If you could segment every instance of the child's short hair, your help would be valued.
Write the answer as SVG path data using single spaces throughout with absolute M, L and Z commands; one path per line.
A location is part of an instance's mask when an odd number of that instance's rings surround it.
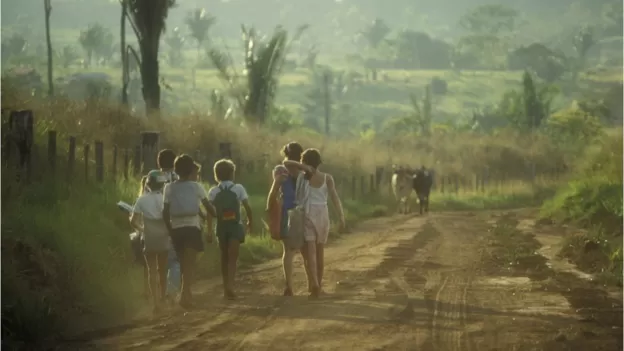
M 284 157 L 287 160 L 300 161 L 301 155 L 303 151 L 302 147 L 299 143 L 295 142 L 291 142 L 283 146 L 281 153 Z
M 226 181 L 231 181 L 234 179 L 234 175 L 236 170 L 236 166 L 232 160 L 226 159 L 221 159 L 215 163 L 214 168 L 214 174 L 215 180 L 219 182 Z
M 170 149 L 163 149 L 158 153 L 157 160 L 157 164 L 160 169 L 164 169 L 168 170 L 174 168 L 174 164 L 176 157 L 176 155 L 174 151 Z
M 175 158 L 174 165 L 174 172 L 181 178 L 187 179 L 192 173 L 194 169 L 195 165 L 193 158 L 189 155 L 183 154 Z
M 313 148 L 309 148 L 302 153 L 301 158 L 301 163 L 305 164 L 314 168 L 318 168 L 322 162 L 321 157 L 319 150 Z

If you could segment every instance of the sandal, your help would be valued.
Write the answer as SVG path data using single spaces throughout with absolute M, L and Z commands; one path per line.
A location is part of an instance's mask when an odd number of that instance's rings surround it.
M 309 298 L 314 299 L 318 298 L 320 293 L 320 288 L 318 287 L 315 287 L 311 288 L 311 291 L 309 295 Z

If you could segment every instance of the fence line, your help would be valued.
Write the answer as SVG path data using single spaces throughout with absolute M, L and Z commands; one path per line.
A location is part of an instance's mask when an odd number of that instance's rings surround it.
M 67 156 L 63 156 L 59 149 L 58 133 L 54 131 L 47 131 L 47 163 L 39 159 L 33 131 L 34 117 L 31 110 L 11 111 L 7 123 L 3 120 L 3 156 L 5 164 L 18 169 L 18 178 L 32 181 L 33 168 L 37 168 L 37 176 L 44 174 L 56 177 L 62 168 L 57 165 L 58 161 L 64 158 L 68 161 L 65 168 L 65 181 L 71 183 L 81 177 L 75 177 L 76 166 L 77 140 L 75 136 L 69 136 L 67 142 Z M 159 147 L 160 131 L 147 131 L 140 134 L 140 143 L 133 148 L 120 148 L 116 145 L 109 146 L 111 152 L 107 152 L 104 143 L 99 140 L 93 141 L 93 156 L 91 144 L 87 143 L 82 146 L 82 156 L 84 181 L 100 183 L 107 181 L 116 181 L 119 177 L 118 171 L 121 167 L 121 178 L 126 179 L 143 174 L 156 167 L 156 160 Z M 444 194 L 457 194 L 464 192 L 484 193 L 494 189 L 504 189 L 505 185 L 510 182 L 511 177 L 503 173 L 491 174 L 486 167 L 480 174 L 434 174 L 434 183 L 432 191 Z M 349 177 L 337 177 L 338 190 L 343 198 L 357 200 L 373 195 L 387 196 L 392 194 L 390 182 L 392 171 L 383 166 L 376 166 L 374 173 L 359 172 Z M 202 165 L 201 178 L 212 183 L 212 166 L 217 159 L 224 158 L 232 159 L 232 144 L 228 142 L 220 142 L 218 146 L 218 155 L 206 155 L 195 149 L 193 155 L 196 161 Z M 240 180 L 244 180 L 251 175 L 260 172 L 269 178 L 269 161 L 268 154 L 264 154 L 262 159 L 245 161 L 236 156 L 236 162 Z M 107 156 L 111 158 L 110 166 L 106 166 Z M 118 165 L 118 155 L 121 159 L 121 166 Z

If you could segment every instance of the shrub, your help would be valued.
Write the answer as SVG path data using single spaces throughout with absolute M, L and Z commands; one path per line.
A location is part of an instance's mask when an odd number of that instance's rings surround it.
M 444 80 L 438 77 L 433 77 L 430 83 L 432 93 L 438 95 L 445 95 L 448 91 L 448 83 Z
M 577 164 L 575 170 L 575 177 L 560 188 L 554 198 L 544 203 L 541 210 L 541 216 L 559 222 L 572 222 L 585 227 L 588 231 L 568 238 L 568 242 L 562 251 L 563 255 L 569 258 L 584 268 L 594 272 L 608 273 L 607 277 L 609 281 L 614 281 L 621 285 L 622 279 L 622 266 L 621 262 L 622 250 L 623 215 L 622 174 L 622 136 L 621 129 L 614 135 L 609 135 L 587 151 Z

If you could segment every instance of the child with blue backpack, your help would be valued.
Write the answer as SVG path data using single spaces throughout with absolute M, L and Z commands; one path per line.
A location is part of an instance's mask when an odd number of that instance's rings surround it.
M 245 228 L 242 222 L 240 206 L 244 207 L 247 217 L 246 227 L 249 232 L 252 226 L 252 213 L 245 188 L 240 184 L 234 183 L 236 166 L 231 160 L 221 159 L 214 164 L 214 176 L 219 185 L 209 189 L 208 200 L 214 207 L 216 211 L 216 234 L 219 244 L 221 260 L 221 271 L 225 298 L 231 300 L 236 298 L 233 286 L 240 246 L 245 240 Z M 212 220 L 209 215 L 209 234 L 212 238 Z

